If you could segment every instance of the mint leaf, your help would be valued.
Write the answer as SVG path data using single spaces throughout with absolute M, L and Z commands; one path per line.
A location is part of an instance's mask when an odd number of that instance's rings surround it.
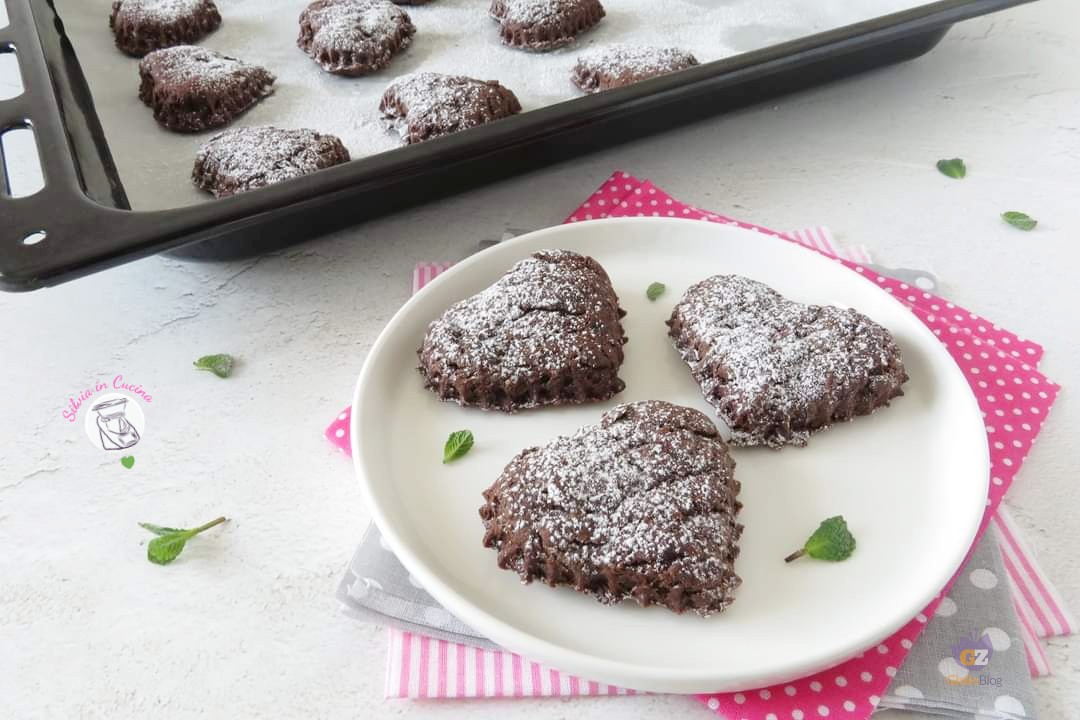
M 834 516 L 823 521 L 818 528 L 805 543 L 802 549 L 786 557 L 784 562 L 791 562 L 805 554 L 813 558 L 828 561 L 841 561 L 847 559 L 853 552 L 856 546 L 856 541 L 849 531 L 843 516 Z
M 148 523 L 141 523 L 140 521 L 139 526 L 159 536 L 185 532 L 185 530 L 183 529 L 164 527 Z
M 1031 231 L 1036 227 L 1037 221 L 1024 213 L 1016 211 L 1008 211 L 1001 214 L 1004 221 L 1013 226 L 1024 231 Z
M 150 541 L 147 550 L 147 557 L 150 562 L 161 565 L 169 564 L 182 552 L 189 537 L 186 533 L 176 533 L 157 537 Z
M 953 158 L 951 159 L 942 159 L 937 162 L 936 166 L 940 172 L 948 177 L 955 179 L 963 179 L 966 175 L 966 167 L 962 158 Z
M 654 301 L 660 297 L 666 290 L 666 287 L 663 283 L 655 282 L 648 286 L 646 293 L 647 297 L 650 301 Z
M 179 556 L 185 547 L 187 541 L 206 530 L 227 521 L 226 517 L 220 517 L 208 523 L 193 529 L 171 528 L 148 523 L 139 523 L 140 526 L 158 536 L 149 542 L 147 548 L 147 557 L 150 562 L 161 565 L 169 564 Z
M 215 354 L 201 357 L 193 363 L 194 367 L 198 369 L 211 372 L 220 378 L 227 378 L 231 373 L 234 363 L 234 358 L 228 354 Z
M 443 463 L 445 464 L 464 456 L 473 447 L 474 439 L 472 432 L 468 430 L 460 430 L 450 434 L 444 446 Z

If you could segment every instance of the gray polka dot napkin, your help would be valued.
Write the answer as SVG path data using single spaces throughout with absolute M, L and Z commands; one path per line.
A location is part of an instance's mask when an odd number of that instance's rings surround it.
M 954 584 L 895 676 L 879 707 L 914 710 L 950 718 L 1002 719 L 1015 720 L 1036 717 L 1032 683 L 1019 624 L 1009 591 L 1009 580 L 1002 562 L 995 530 L 991 527 L 978 544 Z
M 948 718 L 1010 720 L 1035 719 L 1033 689 L 1006 574 L 998 551 L 998 540 L 991 529 L 979 542 L 950 592 L 900 668 L 878 707 L 916 711 Z M 494 650 L 497 646 L 444 610 L 411 576 L 384 544 L 378 530 L 371 524 L 352 559 L 337 592 L 346 612 L 364 621 Z
M 459 642 L 489 649 L 497 649 L 496 645 L 463 623 L 440 606 L 409 574 L 385 544 L 377 528 L 372 523 L 367 529 L 338 588 L 337 595 L 346 612 L 366 622 L 400 629 L 454 642 Z

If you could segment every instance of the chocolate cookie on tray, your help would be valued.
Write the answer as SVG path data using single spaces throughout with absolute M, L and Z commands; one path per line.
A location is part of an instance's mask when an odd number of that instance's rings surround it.
M 350 159 L 348 151 L 337 137 L 306 129 L 289 130 L 272 127 L 248 127 L 228 130 L 214 137 L 203 146 L 196 157 L 192 177 L 196 186 L 211 193 L 218 198 L 227 197 L 306 175 L 322 169 L 346 162 Z
M 426 386 L 442 399 L 463 405 L 508 412 L 547 405 L 564 405 L 606 400 L 625 388 L 618 376 L 626 340 L 620 320 L 624 313 L 605 270 L 592 258 L 564 250 L 542 250 L 515 264 L 505 275 L 488 288 L 451 306 L 440 318 L 431 323 L 419 351 L 419 370 Z
M 225 125 L 272 93 L 275 77 L 264 68 L 196 46 L 178 46 L 155 51 L 144 57 L 139 64 L 140 82 L 139 97 L 153 112 L 155 119 L 166 128 L 179 132 L 197 132 Z
M 129 55 L 140 57 L 152 51 L 168 47 L 193 43 L 220 27 L 221 16 L 213 0 L 117 0 L 113 3 L 109 21 L 118 48 Z
M 399 77 L 389 86 L 382 97 L 379 108 L 384 117 L 396 127 L 405 143 L 410 144 L 449 134 L 513 115 L 521 111 L 521 105 L 513 92 L 494 81 L 483 81 L 461 76 L 444 75 L 430 72 L 421 72 Z
M 617 406 L 602 415 L 600 423 L 519 453 L 483 495 L 486 503 L 479 510 L 485 529 L 483 544 L 498 551 L 498 566 L 516 572 L 524 583 L 539 580 L 553 586 L 566 585 L 609 605 L 631 598 L 643 606 L 660 605 L 678 613 L 689 610 L 705 616 L 724 611 L 741 581 L 734 568 L 742 526 L 737 523 L 739 483 L 734 476 L 735 465 L 715 425 L 699 411 L 661 401 L 641 401 Z
M 765 445 L 778 448 L 786 444 L 805 446 L 810 435 L 833 424 L 875 411 L 903 393 L 901 387 L 908 378 L 899 348 L 889 331 L 853 309 L 830 306 L 807 305 L 788 300 L 765 284 L 737 275 L 717 275 L 691 286 L 676 306 L 669 321 L 669 333 L 705 397 L 732 431 L 732 445 Z
M 600 0 L 492 0 L 489 13 L 500 26 L 500 33 L 503 43 L 514 48 L 531 51 L 548 51 L 573 43 L 578 35 L 594 27 L 606 15 Z
M 328 73 L 349 76 L 361 76 L 386 68 L 397 54 L 408 47 L 416 30 L 408 14 L 389 0 L 315 0 L 300 14 L 300 32 L 297 45 Z
M 572 72 L 572 81 L 580 89 L 588 93 L 593 93 L 626 86 L 647 79 L 674 72 L 698 65 L 698 60 L 691 54 L 677 48 L 622 45 L 617 44 L 599 47 L 588 51 L 580 56 Z

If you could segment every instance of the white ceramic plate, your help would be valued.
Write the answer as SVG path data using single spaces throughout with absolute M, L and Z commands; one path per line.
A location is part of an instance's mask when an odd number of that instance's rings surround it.
M 581 677 L 643 690 L 684 693 L 748 689 L 798 677 L 841 662 L 891 634 L 920 611 L 955 573 L 974 537 L 986 501 L 989 461 L 982 418 L 964 377 L 932 333 L 873 282 L 824 257 L 788 242 L 735 227 L 673 219 L 618 219 L 567 225 L 531 233 L 484 251 L 453 267 L 409 301 L 390 322 L 368 356 L 354 396 L 353 456 L 368 507 L 388 543 L 415 578 L 454 615 L 504 647 Z M 496 568 L 495 551 L 481 547 L 480 495 L 518 451 L 597 421 L 604 410 L 620 402 L 659 398 L 697 408 L 716 418 L 667 338 L 664 320 L 689 284 L 716 273 L 738 273 L 765 282 L 793 300 L 853 306 L 890 329 L 901 346 L 911 380 L 890 408 L 814 435 L 806 449 L 734 449 L 746 527 L 736 568 L 744 582 L 726 613 L 706 619 L 627 603 L 612 608 L 566 588 L 519 584 L 516 574 Z M 492 284 L 515 262 L 543 248 L 565 248 L 593 256 L 607 269 L 627 316 L 623 322 L 630 340 L 621 374 L 628 389 L 611 401 L 582 407 L 540 409 L 511 416 L 444 404 L 423 388 L 415 362 L 427 325 L 451 304 Z M 847 562 L 783 561 L 826 517 L 843 513 L 859 543 Z M 465 458 L 448 466 L 441 463 L 442 446 L 450 431 L 472 429 L 477 444 Z M 655 280 L 667 284 L 667 293 L 654 303 L 645 299 L 645 288 Z

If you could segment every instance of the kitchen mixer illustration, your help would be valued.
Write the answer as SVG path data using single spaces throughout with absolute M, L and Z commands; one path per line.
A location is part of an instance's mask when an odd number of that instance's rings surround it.
M 141 438 L 138 430 L 126 415 L 128 398 L 120 397 L 102 402 L 92 407 L 90 411 L 98 413 L 95 422 L 99 433 L 101 445 L 105 450 L 117 450 L 130 448 L 137 444 Z

